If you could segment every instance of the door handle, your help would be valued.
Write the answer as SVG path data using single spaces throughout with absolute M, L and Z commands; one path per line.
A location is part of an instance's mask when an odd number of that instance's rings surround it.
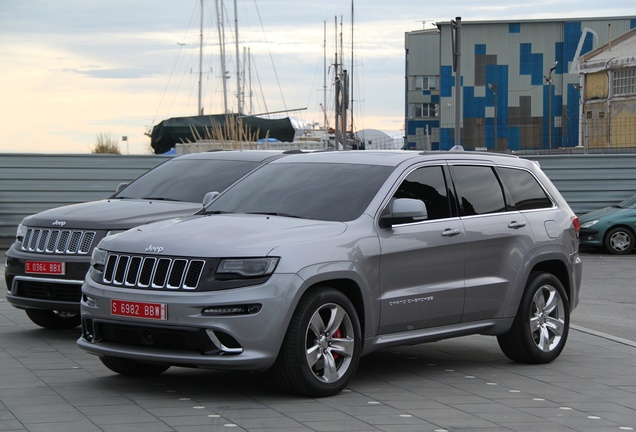
M 446 229 L 440 234 L 443 236 L 448 237 L 452 237 L 461 234 L 461 230 L 459 229 Z
M 512 222 L 508 224 L 508 228 L 515 229 L 517 229 L 522 228 L 526 226 L 526 222 L 524 221 L 516 222 L 518 221 L 512 221 Z

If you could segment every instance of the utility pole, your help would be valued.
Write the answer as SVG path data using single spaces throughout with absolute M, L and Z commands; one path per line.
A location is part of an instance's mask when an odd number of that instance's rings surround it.
M 550 68 L 548 76 L 544 76 L 544 78 L 548 84 L 548 148 L 552 150 L 552 85 L 553 81 L 552 74 L 557 67 L 558 61 L 555 61 L 554 65 Z
M 493 145 L 494 145 L 493 149 L 497 149 L 497 86 L 493 84 L 489 83 L 488 84 L 488 88 L 493 92 L 494 102 L 494 141 Z
M 453 41 L 453 69 L 455 72 L 455 117 L 454 146 L 461 146 L 461 17 L 456 17 L 456 19 L 451 21 L 451 34 Z

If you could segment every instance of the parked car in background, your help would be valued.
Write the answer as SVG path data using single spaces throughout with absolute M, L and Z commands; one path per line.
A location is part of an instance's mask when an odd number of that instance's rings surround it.
M 570 312 L 577 306 L 581 275 L 577 217 L 537 164 L 517 157 L 473 152 L 350 151 L 303 154 L 277 159 L 244 177 L 196 215 L 144 225 L 103 239 L 94 251 L 91 267 L 82 288 L 82 335 L 77 345 L 98 357 L 112 371 L 126 375 L 156 375 L 173 366 L 250 371 L 272 370 L 278 383 L 291 392 L 308 396 L 327 396 L 341 392 L 354 374 L 361 356 L 381 348 L 432 341 L 471 334 L 495 335 L 504 354 L 516 362 L 547 363 L 559 357 L 568 337 Z
M 580 217 L 581 226 L 580 235 L 580 242 L 582 246 L 599 248 L 603 248 L 611 254 L 620 255 L 630 254 L 634 248 L 636 240 L 636 194 L 618 204 L 589 212 Z
M 120 185 L 117 192 L 108 199 L 54 208 L 26 217 L 17 228 L 16 239 L 6 254 L 5 278 L 8 291 L 5 298 L 14 306 L 23 310 L 35 324 L 48 329 L 67 329 L 76 327 L 80 322 L 79 306 L 82 284 L 90 263 L 91 252 L 103 237 L 152 221 L 192 214 L 201 208 L 205 195 L 210 192 L 221 192 L 244 175 L 261 165 L 284 155 L 278 151 L 217 151 L 185 155 L 170 159 L 149 171 L 131 183 Z

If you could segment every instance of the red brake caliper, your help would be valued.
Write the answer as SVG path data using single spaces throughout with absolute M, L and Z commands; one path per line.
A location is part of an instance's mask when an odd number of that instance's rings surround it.
M 340 329 L 339 327 L 333 335 L 333 338 L 340 338 L 342 337 L 342 333 Z M 336 353 L 333 353 L 333 357 L 335 361 L 336 360 L 339 358 L 339 355 Z

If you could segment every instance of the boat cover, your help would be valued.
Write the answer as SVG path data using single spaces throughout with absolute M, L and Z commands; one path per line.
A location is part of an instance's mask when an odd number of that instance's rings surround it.
M 164 120 L 153 127 L 151 135 L 151 146 L 156 154 L 163 154 L 174 148 L 176 144 L 185 143 L 193 143 L 199 139 L 214 139 L 210 134 L 216 130 L 225 130 L 225 122 L 237 122 L 238 114 L 220 114 L 216 115 L 205 115 L 185 117 L 176 117 Z M 247 137 L 257 133 L 256 139 L 274 138 L 282 142 L 293 142 L 295 130 L 289 118 L 273 119 L 268 119 L 252 116 L 241 116 L 240 121 L 246 129 Z

